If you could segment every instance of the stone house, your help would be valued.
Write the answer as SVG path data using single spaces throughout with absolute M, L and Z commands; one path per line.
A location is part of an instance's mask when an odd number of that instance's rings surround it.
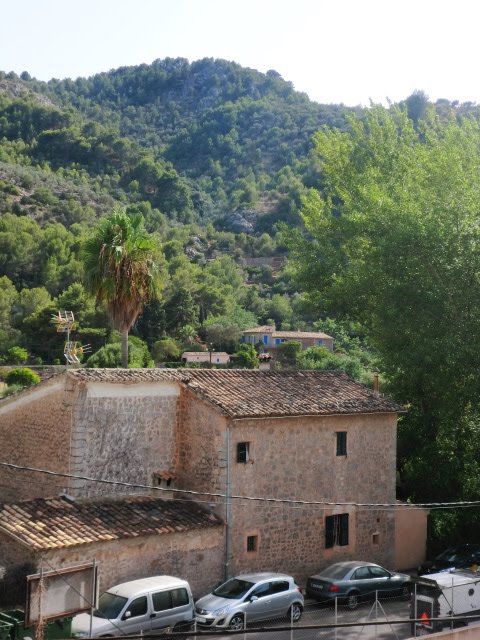
M 45 571 L 78 565 L 95 560 L 99 568 L 99 587 L 101 591 L 128 578 L 135 579 L 150 575 L 180 575 L 189 581 L 196 596 L 204 594 L 211 585 L 211 575 L 220 576 L 223 570 L 223 553 L 224 527 L 220 520 L 203 508 L 189 501 L 169 500 L 146 496 L 131 496 L 120 499 L 78 500 L 62 496 L 48 499 L 40 498 L 0 506 L 0 558 L 10 564 L 29 564 Z M 203 571 L 196 570 L 201 564 Z
M 242 333 L 242 343 L 247 344 L 260 344 L 262 353 L 270 355 L 273 360 L 275 360 L 280 345 L 286 342 L 293 341 L 299 342 L 304 350 L 310 347 L 318 346 L 333 351 L 333 337 L 321 332 L 285 331 L 277 330 L 275 326 L 266 325 L 244 330 Z
M 217 517 L 216 532 L 221 530 L 222 544 L 216 544 L 217 562 L 207 560 L 210 585 L 227 575 L 258 569 L 289 572 L 302 583 L 308 575 L 339 559 L 362 558 L 395 567 L 395 478 L 397 413 L 403 409 L 337 371 L 306 371 L 111 369 L 76 369 L 0 402 L 0 447 L 4 461 L 31 469 L 25 470 L 0 465 L 0 485 L 4 488 L 2 501 L 20 506 L 19 501 L 54 497 L 63 492 L 82 502 L 110 499 L 114 495 L 128 503 L 133 493 L 188 499 L 191 510 L 199 503 Z M 203 571 L 204 543 L 197 537 L 196 570 Z M 97 541 L 78 545 L 78 557 Z M 59 476 L 36 472 L 32 468 L 48 469 Z M 0 524 L 2 534 L 11 536 L 4 524 Z M 117 539 L 115 546 L 127 544 Z

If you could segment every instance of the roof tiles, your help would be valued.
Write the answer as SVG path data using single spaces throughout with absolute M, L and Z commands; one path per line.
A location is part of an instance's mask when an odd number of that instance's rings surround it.
M 38 499 L 9 504 L 0 505 L 0 530 L 11 535 L 27 546 L 36 550 L 45 550 L 118 539 L 161 534 L 217 526 L 222 523 L 218 518 L 191 501 L 169 500 L 146 496 L 130 496 L 121 499 L 94 501 L 71 501 L 66 498 L 50 499 Z
M 155 369 L 83 369 L 71 370 L 68 375 L 79 381 L 133 384 L 137 382 L 178 382 L 200 397 L 213 404 L 225 415 L 237 418 L 372 413 L 396 413 L 404 411 L 402 407 L 349 378 L 345 373 L 336 371 L 267 371 L 236 369 L 192 369 L 184 368 L 175 370 Z

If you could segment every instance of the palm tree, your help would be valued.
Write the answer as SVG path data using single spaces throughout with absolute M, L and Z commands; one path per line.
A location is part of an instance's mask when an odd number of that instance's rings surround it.
M 141 215 L 128 216 L 122 209 L 115 209 L 110 216 L 101 219 L 92 236 L 85 241 L 82 251 L 87 288 L 107 308 L 113 327 L 122 333 L 122 367 L 128 368 L 128 332 L 141 312 L 144 304 L 156 294 L 159 282 L 156 260 L 159 253 L 158 242 L 143 228 L 144 221 Z

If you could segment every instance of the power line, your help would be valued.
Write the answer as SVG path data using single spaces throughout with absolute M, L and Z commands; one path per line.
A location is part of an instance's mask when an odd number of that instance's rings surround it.
M 468 501 L 424 503 L 370 503 L 348 502 L 317 501 L 279 498 L 237 495 L 228 495 L 224 493 L 214 493 L 184 489 L 164 488 L 145 484 L 97 478 L 61 472 L 55 472 L 50 470 L 5 462 L 0 462 L 0 466 L 16 470 L 43 474 L 54 477 L 60 477 L 96 483 L 127 487 L 133 489 L 145 489 L 163 492 L 185 494 L 196 496 L 203 496 L 211 498 L 219 498 L 225 500 L 242 500 L 252 502 L 261 502 L 271 504 L 299 506 L 340 507 L 348 507 L 384 509 L 449 508 L 480 507 L 480 501 Z M 201 500 L 195 500 L 195 502 L 206 502 Z

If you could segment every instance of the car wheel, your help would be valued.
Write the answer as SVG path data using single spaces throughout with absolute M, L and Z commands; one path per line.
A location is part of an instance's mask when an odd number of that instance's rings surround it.
M 401 591 L 401 599 L 406 601 L 410 600 L 411 594 L 411 585 L 407 584 L 405 585 L 404 585 Z
M 293 622 L 297 622 L 299 621 L 301 617 L 303 612 L 303 608 L 300 604 L 296 603 L 295 603 L 291 605 L 291 606 L 288 613 L 289 620 Z
M 359 601 L 359 594 L 355 592 L 355 593 L 348 594 L 346 603 L 349 610 L 354 610 L 358 607 Z
M 243 629 L 244 627 L 244 620 L 243 616 L 239 614 L 235 614 L 231 619 L 229 623 L 228 628 L 233 631 L 238 631 Z

